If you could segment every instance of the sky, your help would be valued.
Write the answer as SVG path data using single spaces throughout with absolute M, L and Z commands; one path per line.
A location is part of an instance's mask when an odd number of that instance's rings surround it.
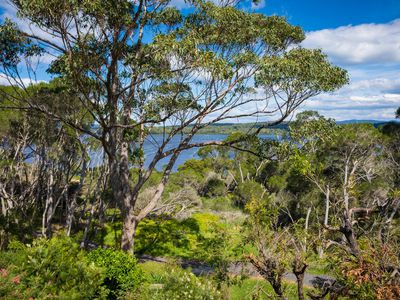
M 306 38 L 301 46 L 308 48 L 321 48 L 327 55 L 331 62 L 347 70 L 350 76 L 350 84 L 333 93 L 319 95 L 307 101 L 299 110 L 316 110 L 325 116 L 341 120 L 359 119 L 388 120 L 393 119 L 396 108 L 400 106 L 400 0 L 265 0 L 261 0 L 257 5 L 253 4 L 248 6 L 250 10 L 268 15 L 274 14 L 284 16 L 291 24 L 300 26 L 306 31 Z M 15 18 L 15 11 L 8 5 L 6 0 L 0 0 L 0 21 L 8 17 Z M 184 0 L 172 0 L 177 7 L 184 9 L 186 5 Z M 0 78 L 0 84 L 4 83 L 4 78 Z M 43 73 L 46 67 L 42 65 Z M 19 22 L 23 26 L 29 25 Z
M 303 0 L 261 0 L 258 7 L 253 5 L 254 10 L 268 15 L 275 14 L 285 16 L 291 24 L 301 26 L 306 32 L 306 39 L 301 45 L 308 48 L 321 48 L 328 56 L 331 62 L 348 70 L 350 77 L 350 84 L 332 94 L 320 95 L 308 101 L 301 108 L 302 110 L 309 109 L 317 110 L 324 115 L 338 120 L 363 119 L 387 120 L 393 118 L 395 109 L 400 106 L 400 0 Z

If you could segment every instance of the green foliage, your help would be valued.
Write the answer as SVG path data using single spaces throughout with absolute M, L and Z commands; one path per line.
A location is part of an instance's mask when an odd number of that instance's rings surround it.
M 301 48 L 295 48 L 284 54 L 283 58 L 275 56 L 271 58 L 266 58 L 260 72 L 256 77 L 256 84 L 260 86 L 267 86 L 278 85 L 284 91 L 294 91 L 300 93 L 304 93 L 307 91 L 313 94 L 321 92 L 326 92 L 333 91 L 347 83 L 349 79 L 346 71 L 338 67 L 332 66 L 328 61 L 326 56 L 319 50 L 313 50 Z M 290 80 L 281 80 L 284 78 L 290 78 Z
M 5 299 L 18 299 L 31 297 L 35 299 L 76 299 L 103 298 L 106 292 L 100 287 L 104 279 L 102 269 L 96 266 L 87 259 L 84 252 L 79 249 L 77 245 L 70 239 L 62 237 L 58 237 L 50 240 L 35 240 L 32 245 L 12 244 L 9 251 L 2 254 L 0 269 L 3 268 L 8 275 L 6 276 L 0 276 L 0 298 Z
M 157 218 L 147 219 L 140 223 L 137 230 L 136 248 L 138 253 L 143 253 L 158 256 L 162 256 L 190 258 L 203 249 L 202 240 L 204 236 L 208 236 L 211 231 L 211 225 L 216 223 L 220 220 L 217 216 L 206 213 L 196 213 L 189 218 L 179 221 L 175 219 L 164 219 L 161 217 Z
M 231 293 L 230 300 L 254 300 L 275 299 L 271 296 L 274 292 L 270 284 L 264 280 L 257 278 L 248 278 L 230 287 Z M 297 289 L 297 285 L 290 282 L 285 283 L 284 290 L 285 288 L 285 295 L 288 300 L 298 300 Z M 306 290 L 310 289 L 306 287 Z
M 327 143 L 333 139 L 337 134 L 337 127 L 335 120 L 331 119 L 327 119 L 319 114 L 315 111 L 305 111 L 298 114 L 293 122 L 291 122 L 289 127 L 291 140 L 292 139 L 297 142 L 302 146 L 306 146 L 308 150 L 315 151 L 315 147 L 323 143 Z
M 136 252 L 150 254 L 156 256 L 191 257 L 198 244 L 198 239 L 200 235 L 200 229 L 197 220 L 193 218 L 191 218 L 180 221 L 173 219 L 169 219 L 165 220 L 161 218 L 156 218 L 154 219 L 147 219 L 140 223 L 137 231 L 136 248 Z
M 15 68 L 21 61 L 22 57 L 29 57 L 39 55 L 42 53 L 42 49 L 40 48 L 30 40 L 23 34 L 22 35 L 16 24 L 11 21 L 10 19 L 6 18 L 2 24 L 0 24 L 0 66 L 3 68 Z
M 221 179 L 215 176 L 211 176 L 205 183 L 203 187 L 201 192 L 204 196 L 211 197 L 218 197 L 226 195 L 227 189 L 225 182 Z
M 264 199 L 267 195 L 265 188 L 259 183 L 251 180 L 249 181 L 245 181 L 238 184 L 233 194 L 233 199 L 238 206 L 243 207 L 253 199 Z
M 223 196 L 221 197 L 215 197 L 211 198 L 203 197 L 202 199 L 203 207 L 210 210 L 217 211 L 235 211 L 238 209 L 234 207 L 232 199 L 228 196 Z
M 109 293 L 109 298 L 123 297 L 128 292 L 133 292 L 137 290 L 144 280 L 143 272 L 138 267 L 136 259 L 131 254 L 118 250 L 98 248 L 98 249 L 89 252 L 88 257 L 91 262 L 104 270 L 104 285 Z
M 214 300 L 221 299 L 221 295 L 216 288 L 213 282 L 204 277 L 197 277 L 189 271 L 182 270 L 181 268 L 173 266 L 169 266 L 166 271 L 152 278 L 155 284 L 148 286 L 147 289 L 141 291 L 140 299 L 165 300 L 183 299 L 204 300 Z

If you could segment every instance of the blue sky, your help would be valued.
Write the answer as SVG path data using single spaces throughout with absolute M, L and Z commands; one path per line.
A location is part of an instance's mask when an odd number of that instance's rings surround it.
M 249 9 L 269 15 L 273 14 L 282 15 L 292 24 L 301 26 L 306 32 L 306 38 L 301 46 L 309 48 L 322 48 L 332 62 L 348 70 L 350 77 L 350 84 L 335 93 L 320 95 L 310 100 L 302 106 L 299 110 L 313 109 L 328 117 L 332 117 L 338 120 L 359 119 L 368 119 L 387 120 L 393 118 L 395 109 L 400 106 L 400 0 L 324 0 L 261 0 L 258 5 L 248 4 Z M 0 0 L 0 21 L 6 17 L 15 18 L 15 11 L 8 5 L 6 0 Z M 175 5 L 180 8 L 185 8 L 184 0 L 172 0 Z M 22 27 L 28 28 L 27 24 L 22 21 L 17 21 Z M 0 78 L 0 85 L 5 80 Z
M 308 31 L 330 28 L 334 28 L 345 25 L 357 25 L 367 23 L 386 23 L 400 17 L 400 1 L 398 0 L 313 0 L 265 0 L 260 3 L 258 11 L 269 15 L 274 14 L 282 15 L 287 17 L 288 21 L 295 25 L 299 25 Z
M 284 15 L 291 24 L 302 26 L 308 35 L 302 46 L 313 48 L 322 48 L 332 62 L 348 70 L 351 81 L 349 85 L 332 94 L 319 96 L 307 102 L 301 109 L 314 109 L 329 117 L 333 117 L 339 120 L 350 119 L 376 119 L 383 120 L 393 118 L 394 109 L 400 106 L 400 0 L 327 0 L 323 1 L 313 0 L 301 1 L 297 0 L 262 0 L 258 7 L 252 7 L 259 13 Z

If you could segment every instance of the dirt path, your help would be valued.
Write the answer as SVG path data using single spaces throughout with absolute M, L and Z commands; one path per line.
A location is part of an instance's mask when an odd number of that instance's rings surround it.
M 210 274 L 214 271 L 212 267 L 200 262 L 191 260 L 181 260 L 177 263 L 180 264 L 182 268 L 190 268 L 193 273 L 197 275 L 205 275 Z M 245 274 L 249 277 L 262 278 L 251 264 L 247 263 L 237 262 L 239 263 L 232 263 L 229 267 L 229 273 L 236 275 Z M 304 285 L 310 287 L 321 286 L 328 283 L 334 281 L 334 278 L 326 275 L 317 275 L 306 273 L 304 279 Z M 144 262 L 151 261 L 161 263 L 167 263 L 168 259 L 161 257 L 155 257 L 147 255 L 140 256 L 139 262 Z M 292 273 L 287 273 L 283 276 L 285 280 L 291 282 L 296 282 L 296 276 Z

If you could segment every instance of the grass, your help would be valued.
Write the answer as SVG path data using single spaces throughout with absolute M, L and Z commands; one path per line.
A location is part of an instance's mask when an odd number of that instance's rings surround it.
M 307 273 L 315 275 L 331 275 L 330 264 L 325 258 L 319 258 L 319 257 L 315 255 L 309 261 L 309 266 L 307 269 Z
M 274 299 L 275 295 L 274 291 L 269 283 L 262 279 L 253 278 L 249 278 L 244 280 L 240 283 L 230 287 L 230 300 L 239 300 L 268 299 Z M 286 297 L 290 300 L 298 300 L 297 289 L 297 284 L 290 282 L 284 282 L 284 292 Z M 304 287 L 304 293 L 312 289 Z
M 270 284 L 261 278 L 256 278 L 252 277 L 240 281 L 229 288 L 229 299 L 234 300 L 238 300 L 269 299 L 273 299 L 275 294 Z M 165 273 L 168 269 L 168 264 L 150 261 L 144 263 L 140 263 L 140 267 L 151 284 L 156 284 L 162 282 L 162 279 Z M 295 283 L 286 281 L 284 283 L 284 291 L 289 300 L 294 299 L 292 300 L 298 299 L 297 292 L 297 287 Z M 305 293 L 311 289 L 304 286 Z
M 162 277 L 164 276 L 165 272 L 167 272 L 168 268 L 167 264 L 156 262 L 150 261 L 148 262 L 140 263 L 139 265 L 140 269 L 142 269 L 145 275 L 145 277 L 150 283 L 155 284 L 160 283 Z

